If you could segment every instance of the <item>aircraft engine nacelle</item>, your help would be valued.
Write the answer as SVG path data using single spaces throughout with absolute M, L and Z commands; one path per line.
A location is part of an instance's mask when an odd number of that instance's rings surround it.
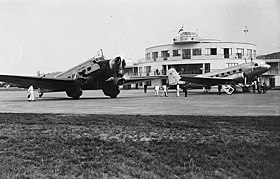
M 110 96 L 112 98 L 116 98 L 117 96 L 120 92 L 119 87 L 117 83 L 118 83 L 116 80 L 116 82 L 113 80 L 109 81 L 106 81 L 104 84 L 104 85 L 102 89 L 103 93 L 107 96 Z
M 67 96 L 72 97 L 74 99 L 79 99 L 82 94 L 82 92 L 81 88 L 77 87 L 73 87 L 75 88 L 71 88 L 66 91 Z

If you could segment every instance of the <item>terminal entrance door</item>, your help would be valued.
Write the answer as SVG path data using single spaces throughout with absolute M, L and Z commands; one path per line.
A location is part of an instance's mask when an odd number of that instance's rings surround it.
M 269 84 L 273 89 L 275 86 L 275 78 L 269 78 Z

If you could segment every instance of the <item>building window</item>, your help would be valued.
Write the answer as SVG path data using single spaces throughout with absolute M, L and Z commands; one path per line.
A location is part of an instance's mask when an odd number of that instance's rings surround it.
M 217 48 L 211 48 L 210 51 L 211 54 L 209 55 L 217 55 Z
M 206 48 L 205 50 L 205 54 L 208 55 L 217 55 L 217 48 Z
M 142 67 L 139 67 L 139 73 L 141 77 L 142 75 Z
M 197 55 L 201 55 L 201 48 L 197 48 L 199 49 L 193 49 L 192 52 L 194 56 Z
M 155 62 L 158 57 L 158 52 L 152 52 L 152 58 Z
M 228 68 L 231 67 L 238 65 L 238 63 L 226 63 Z
M 182 52 L 182 58 L 185 59 L 191 59 L 191 49 L 183 49 Z
M 151 72 L 151 66 L 145 66 L 145 70 L 146 76 L 149 76 Z
M 230 48 L 225 48 L 223 49 L 224 53 L 224 58 L 229 58 L 230 56 L 231 54 L 232 56 L 232 49 Z
M 205 63 L 205 73 L 211 72 L 210 71 L 210 63 Z
M 205 50 L 205 54 L 208 55 L 210 55 L 210 48 L 206 48 Z
M 164 59 L 162 60 L 167 60 L 167 59 L 170 55 L 169 56 L 169 51 L 168 50 L 166 51 L 161 51 L 161 57 Z
M 257 58 L 256 57 L 256 50 L 253 50 L 253 59 Z
M 244 54 L 244 49 L 238 48 L 236 49 L 237 57 L 238 58 L 242 58 L 242 57 Z
M 173 57 L 177 56 L 181 56 L 181 50 L 173 50 Z
M 150 60 L 151 56 L 150 58 L 150 53 L 146 53 L 146 60 Z

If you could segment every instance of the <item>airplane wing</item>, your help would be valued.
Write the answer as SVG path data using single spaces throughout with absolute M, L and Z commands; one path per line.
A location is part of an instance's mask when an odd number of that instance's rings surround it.
M 34 88 L 50 89 L 53 91 L 65 91 L 65 90 L 75 86 L 75 82 L 73 79 L 63 78 L 65 79 L 57 78 L 40 77 L 36 76 L 25 76 L 7 75 L 0 75 L 0 81 L 11 83 L 12 83 L 19 87 L 26 88 L 27 88 L 32 84 Z
M 226 78 L 210 77 L 202 77 L 194 76 L 180 75 L 181 79 L 179 80 L 184 81 L 186 81 L 187 82 L 199 84 L 213 86 L 211 85 L 225 84 L 225 83 L 234 81 L 233 78 Z
M 131 84 L 144 82 L 153 80 L 158 79 L 166 79 L 168 78 L 167 75 L 161 75 L 157 76 L 144 76 L 128 77 L 126 78 L 125 76 L 124 81 L 122 85 L 127 85 Z

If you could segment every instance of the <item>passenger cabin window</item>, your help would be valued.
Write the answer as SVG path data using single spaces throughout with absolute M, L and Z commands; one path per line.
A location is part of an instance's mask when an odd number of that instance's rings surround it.
M 91 69 L 91 67 L 89 67 L 88 66 L 87 71 L 90 71 Z
M 230 72 L 227 72 L 227 74 L 230 74 Z
M 239 72 L 242 72 L 242 69 L 239 69 Z
M 255 62 L 255 66 L 258 66 L 257 62 L 256 64 Z
M 236 70 L 233 70 L 233 73 L 236 73 Z

